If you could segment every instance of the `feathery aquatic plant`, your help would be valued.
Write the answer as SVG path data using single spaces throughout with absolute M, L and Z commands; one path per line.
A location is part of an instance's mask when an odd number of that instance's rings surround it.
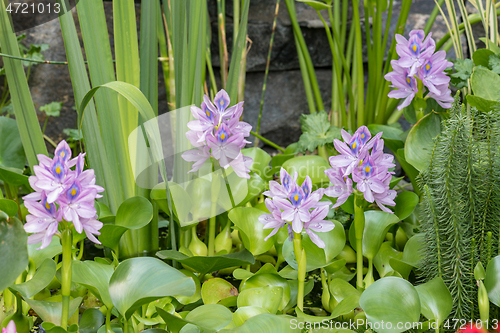
M 499 135 L 500 113 L 496 111 L 482 113 L 475 110 L 466 111 L 464 106 L 455 101 L 450 113 L 450 118 L 443 123 L 443 132 L 436 138 L 429 167 L 421 173 L 419 181 L 422 194 L 422 216 L 421 227 L 426 236 L 425 252 L 421 275 L 427 281 L 437 276 L 442 277 L 453 296 L 454 308 L 451 317 L 469 319 L 476 317 L 477 309 L 474 308 L 476 292 L 473 270 L 478 260 L 486 265 L 489 259 L 498 253 L 498 242 L 500 222 L 500 172 Z M 488 232 L 492 232 L 492 240 L 488 240 Z

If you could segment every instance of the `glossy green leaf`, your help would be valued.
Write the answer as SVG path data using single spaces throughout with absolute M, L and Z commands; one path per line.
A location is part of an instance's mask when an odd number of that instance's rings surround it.
M 157 256 L 162 259 L 172 259 L 192 268 L 193 269 L 202 274 L 211 273 L 225 268 L 237 266 L 241 266 L 255 263 L 255 259 L 247 249 L 241 250 L 243 251 L 217 256 L 202 256 L 204 257 L 197 256 L 189 257 L 177 251 L 169 250 L 164 250 L 157 252 Z
M 274 273 L 268 273 L 256 274 L 245 281 L 240 285 L 240 293 L 247 289 L 258 288 L 267 286 L 280 287 L 283 289 L 283 296 L 278 310 L 284 309 L 290 301 L 291 297 L 291 288 L 287 280 L 278 275 L 275 271 Z
M 401 138 L 403 131 L 397 128 L 391 126 L 376 124 L 369 124 L 368 128 L 373 136 L 380 132 L 383 132 L 382 138 L 384 141 L 384 145 L 388 147 L 393 153 L 396 153 L 398 149 L 404 148 L 404 142 Z
M 273 175 L 276 173 L 280 174 L 279 173 L 282 166 L 286 161 L 295 157 L 295 155 L 290 153 L 291 154 L 279 154 L 272 157 L 271 164 L 271 169 L 270 174 Z
M 474 62 L 475 67 L 476 66 L 482 66 L 486 68 L 489 66 L 489 59 L 491 55 L 495 54 L 492 50 L 486 49 L 479 49 L 474 52 L 472 57 Z
M 423 233 L 416 234 L 408 240 L 403 251 L 403 261 L 414 267 L 419 267 L 424 255 L 423 248 L 426 245 L 425 236 Z
M 265 253 L 274 245 L 276 235 L 271 237 L 265 241 L 263 240 L 271 233 L 272 229 L 262 229 L 263 225 L 259 222 L 258 217 L 264 213 L 260 210 L 252 207 L 238 207 L 231 210 L 228 215 L 229 219 L 232 221 L 239 231 L 239 234 L 246 249 L 247 249 L 255 256 Z
M 22 174 L 24 170 L 15 168 L 9 168 L 0 166 L 0 180 L 1 180 L 12 185 L 19 186 L 24 185 L 29 186 L 29 177 Z
M 276 313 L 282 301 L 283 297 L 283 288 L 278 286 L 263 286 L 265 287 L 246 289 L 241 292 L 238 297 L 237 304 L 238 308 L 243 307 L 253 306 L 257 306 L 266 309 L 270 313 Z
M 306 156 L 301 156 L 290 159 L 283 163 L 283 167 L 289 174 L 293 175 L 294 171 L 298 173 L 297 183 L 301 185 L 307 175 L 310 177 L 313 184 L 328 184 L 329 180 L 324 171 L 331 167 L 327 161 L 323 158 L 317 155 L 308 155 Z
M 302 245 L 306 252 L 307 266 L 306 270 L 309 271 L 322 267 L 324 267 L 331 263 L 336 256 L 340 254 L 345 244 L 346 239 L 344 229 L 341 223 L 334 220 L 335 228 L 328 232 L 316 233 L 325 243 L 325 249 L 320 248 L 310 240 L 309 236 L 305 233 L 302 234 Z M 293 249 L 293 242 L 286 241 L 283 246 L 282 252 L 287 263 L 295 269 L 297 269 L 297 264 Z
M 109 291 L 112 302 L 122 316 L 128 319 L 133 313 L 138 308 L 142 305 L 163 297 L 177 295 L 192 296 L 196 290 L 195 284 L 193 280 L 160 260 L 148 257 L 141 257 L 126 260 L 120 263 L 111 277 L 109 284 Z
M 431 158 L 430 159 L 434 145 L 434 139 L 441 133 L 441 118 L 438 114 L 431 112 L 420 119 L 411 129 L 406 140 L 404 151 L 405 155 L 405 160 L 419 171 L 424 170 L 427 166 Z
M 489 300 L 494 304 L 500 307 L 500 256 L 495 256 L 497 257 L 492 258 L 488 264 L 486 270 L 486 276 L 484 280 L 484 284 L 486 289 L 488 293 Z
M 421 308 L 418 294 L 414 287 L 407 281 L 403 279 L 395 277 L 386 277 L 378 280 L 369 286 L 362 294 L 360 300 L 360 305 L 365 312 L 368 320 L 376 327 L 378 332 L 393 332 L 398 333 L 408 330 L 403 326 L 408 323 L 411 324 L 419 321 Z M 398 323 L 404 323 L 402 327 L 400 324 L 398 330 Z M 383 326 L 382 321 L 385 323 Z
M 14 284 L 10 288 L 18 292 L 25 298 L 31 298 L 46 287 L 51 282 L 55 275 L 56 271 L 56 265 L 54 261 L 50 259 L 46 259 L 43 263 L 37 270 L 34 275 L 32 279 L 20 284 Z
M 359 291 L 349 283 L 347 281 L 337 278 L 330 280 L 329 287 L 330 292 L 337 302 L 340 302 L 346 298 L 352 295 L 357 296 L 358 302 L 362 292 Z M 356 303 L 355 307 L 359 305 Z
M 0 212 L 0 267 L 8 268 L 9 269 L 4 269 L 0 275 L 0 290 L 3 290 L 10 286 L 17 278 L 28 266 L 27 235 L 23 228 L 23 224 L 15 217 L 11 217 L 9 221 L 3 220 L 2 215 L 5 213 Z
M 237 326 L 241 326 L 244 322 L 250 318 L 251 318 L 260 314 L 269 313 L 269 311 L 258 306 L 243 306 L 245 307 L 240 307 L 234 312 L 233 317 L 233 321 L 236 327 Z
M 114 224 L 105 224 L 100 231 L 101 233 L 99 240 L 106 246 L 116 250 L 122 235 L 128 230 L 133 230 L 141 228 L 148 224 L 151 220 L 153 216 L 153 208 L 149 200 L 143 197 L 136 196 L 128 199 L 123 202 L 118 209 Z
M 466 98 L 469 105 L 476 108 L 480 111 L 484 112 L 488 112 L 497 108 L 500 107 L 500 102 L 496 101 L 494 101 L 477 96 L 473 95 L 467 95 Z
M 231 323 L 233 316 L 230 310 L 223 306 L 218 304 L 210 304 L 206 305 L 203 305 L 189 312 L 184 319 L 175 316 L 159 308 L 157 310 L 160 315 L 165 321 L 172 332 L 179 332 L 185 325 L 190 324 L 197 326 L 205 331 L 212 332 L 218 331 Z
M 87 288 L 109 308 L 113 307 L 113 303 L 110 296 L 109 289 L 109 285 L 110 279 L 114 271 L 114 266 L 92 261 L 75 261 L 72 266 L 72 276 L 73 282 L 79 283 Z
M 41 264 L 47 259 L 51 259 L 55 256 L 62 253 L 62 248 L 59 237 L 53 235 L 51 243 L 47 247 L 43 249 L 37 250 L 40 246 L 40 244 L 34 244 L 28 245 L 28 254 L 30 258 L 34 261 L 36 267 L 40 267 Z
M 418 195 L 413 192 L 409 191 L 405 191 L 397 195 L 395 202 L 396 203 L 395 210 L 395 215 L 401 220 L 405 219 L 412 213 L 419 201 Z
M 182 304 L 188 304 L 196 302 L 201 298 L 201 286 L 199 278 L 192 272 L 188 270 L 184 269 L 180 269 L 179 271 L 191 278 L 192 278 L 195 283 L 196 289 L 195 293 L 191 296 L 187 296 L 179 295 L 173 296 Z
M 0 136 L 2 139 L 2 143 L 0 146 L 0 167 L 7 167 L 20 169 L 24 169 L 26 158 L 23 147 L 17 124 L 16 120 L 14 119 L 0 116 Z
M 7 199 L 0 199 L 0 211 L 6 212 L 5 213 L 9 216 L 14 216 L 17 214 L 18 208 L 17 204 L 15 201 Z
M 225 280 L 221 278 L 213 278 L 204 282 L 201 289 L 201 295 L 204 304 L 217 304 L 222 300 L 226 298 L 238 295 L 238 290 L 232 284 Z
M 97 333 L 98 329 L 104 324 L 105 318 L 102 312 L 97 309 L 93 308 L 88 308 L 90 309 L 85 310 L 80 319 L 79 326 L 79 333 Z
M 475 67 L 471 77 L 471 85 L 474 95 L 491 101 L 498 101 L 500 94 L 500 76 L 497 74 L 485 68 Z
M 453 307 L 453 301 L 452 296 L 448 289 L 440 277 L 437 277 L 428 282 L 415 287 L 419 296 L 421 304 L 421 312 L 427 319 L 436 321 L 440 325 L 450 314 Z
M 363 255 L 369 259 L 373 259 L 377 253 L 390 227 L 399 221 L 399 218 L 393 214 L 385 212 L 371 210 L 373 211 L 365 211 L 365 226 L 363 234 L 363 240 L 362 244 L 363 248 Z
M 484 280 L 486 273 L 484 267 L 480 261 L 478 261 L 474 269 L 474 276 L 475 280 Z
M 26 298 L 25 300 L 28 304 L 39 316 L 44 322 L 49 322 L 60 326 L 61 319 L 62 307 L 62 299 L 61 295 L 57 295 L 43 301 L 39 301 Z M 69 306 L 69 318 L 76 312 L 82 301 L 82 297 L 77 297 L 79 298 L 70 299 Z
M 390 264 L 390 259 L 394 258 L 401 259 L 403 258 L 403 253 L 395 249 L 391 246 L 391 242 L 383 242 L 378 252 L 373 259 L 373 263 L 381 278 L 382 277 L 386 276 L 388 273 L 393 271 L 394 269 Z
M 218 332 L 223 333 L 267 333 L 271 332 L 290 333 L 297 332 L 298 323 L 302 323 L 302 320 L 298 320 L 294 317 L 288 316 L 268 314 L 261 314 L 251 318 L 246 321 L 240 326 L 230 329 L 225 329 Z M 294 328 L 294 323 L 297 325 Z

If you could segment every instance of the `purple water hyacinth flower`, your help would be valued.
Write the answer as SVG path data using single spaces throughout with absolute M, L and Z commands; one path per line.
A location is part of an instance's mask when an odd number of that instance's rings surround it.
M 435 50 L 435 42 L 431 37 L 432 33 L 429 33 L 423 41 L 424 32 L 421 30 L 414 31 L 410 32 L 409 40 L 406 40 L 402 35 L 396 34 L 395 38 L 397 42 L 396 51 L 400 58 L 398 62 L 402 67 L 409 68 L 409 76 L 415 75 L 420 67 L 425 63 L 425 61 L 431 57 Z
M 11 320 L 5 328 L 2 328 L 2 333 L 17 333 L 17 332 L 14 320 Z
M 88 239 L 97 244 L 101 244 L 101 242 L 94 236 L 102 234 L 98 231 L 102 228 L 103 224 L 103 223 L 97 220 L 97 216 L 96 216 L 92 218 L 84 218 L 80 219 L 80 222 L 83 228 Z
M 403 103 L 398 106 L 399 110 L 409 105 L 415 96 L 418 92 L 417 81 L 414 77 L 409 75 L 408 70 L 405 69 L 402 75 L 393 75 L 389 76 L 390 73 L 386 74 L 386 79 L 390 78 L 392 83 L 393 84 L 389 86 L 398 90 L 393 90 L 387 95 L 391 98 L 400 99 L 404 99 Z
M 295 184 L 298 176 L 298 172 L 294 172 L 293 177 L 289 175 L 287 171 L 283 168 L 281 168 L 280 173 L 280 183 L 273 181 L 269 181 L 269 191 L 262 192 L 264 195 L 272 198 L 275 197 L 280 197 L 284 198 L 288 197 L 294 184 Z
M 352 171 L 359 163 L 373 146 L 376 137 L 371 139 L 371 134 L 366 126 L 361 126 L 350 138 L 348 144 L 337 139 L 334 139 L 334 143 L 335 149 L 341 154 L 339 155 L 330 157 L 329 161 L 332 166 L 345 168 L 343 177 L 349 175 Z M 343 137 L 348 135 L 343 129 L 342 132 Z M 382 134 L 380 133 L 376 135 L 379 138 Z
M 440 96 L 443 92 L 435 87 L 438 86 L 448 85 L 450 81 L 450 77 L 445 74 L 444 71 L 447 68 L 453 66 L 453 64 L 445 59 L 446 55 L 446 51 L 438 51 L 427 60 L 419 70 L 419 76 L 423 83 L 429 90 L 433 94 Z
M 41 202 L 29 201 L 25 201 L 25 206 L 31 214 L 26 216 L 27 223 L 24 225 L 25 231 L 33 234 L 28 237 L 28 244 L 35 244 L 42 242 L 41 246 L 37 249 L 41 249 L 47 247 L 51 242 L 52 238 L 57 232 L 59 223 L 62 219 L 62 211 L 58 209 L 54 203 L 48 203 L 47 199 L 43 191 L 41 195 L 42 199 Z
M 53 160 L 50 166 L 50 171 L 43 167 L 37 166 L 33 167 L 37 180 L 35 184 L 37 188 L 41 189 L 47 193 L 48 202 L 51 203 L 55 202 L 64 191 L 70 186 L 75 176 L 69 172 L 69 167 L 63 162 L 59 156 L 56 156 Z
M 76 175 L 76 179 L 81 185 L 83 187 L 90 189 L 96 189 L 96 194 L 95 198 L 100 198 L 103 196 L 98 194 L 104 191 L 104 188 L 95 184 L 96 180 L 95 179 L 95 174 L 93 169 L 88 169 L 83 172 L 84 164 L 84 159 L 85 153 L 79 155 L 76 159 L 76 166 L 75 171 Z
M 388 169 L 378 167 L 373 161 L 370 155 L 366 158 L 365 158 L 359 168 L 355 168 L 352 175 L 354 180 L 357 184 L 357 191 L 363 192 L 365 200 L 373 204 L 374 200 L 373 193 L 383 193 L 386 189 L 384 184 L 379 177 L 385 177 Z
M 320 248 L 325 248 L 325 242 L 314 232 L 327 232 L 333 230 L 335 226 L 333 222 L 325 220 L 326 217 L 329 211 L 329 206 L 320 206 L 312 211 L 310 215 L 310 220 L 304 224 L 305 231 L 309 236 L 310 240 L 314 243 Z
M 446 109 L 447 109 L 451 108 L 453 101 L 454 103 L 454 99 L 451 95 L 451 91 L 448 86 L 448 84 L 443 85 L 435 87 L 442 93 L 439 95 L 437 95 L 431 92 L 427 95 L 430 99 L 431 98 L 435 99 L 438 104 L 442 107 Z
M 189 162 L 194 162 L 192 169 L 187 172 L 193 172 L 198 171 L 205 162 L 211 157 L 219 161 L 219 165 L 226 169 L 231 166 L 238 176 L 249 179 L 249 175 L 252 159 L 241 155 L 241 150 L 249 141 L 244 139 L 250 135 L 251 125 L 240 120 L 243 110 L 243 101 L 229 108 L 230 102 L 229 95 L 223 89 L 217 93 L 214 99 L 214 105 L 206 95 L 203 97 L 203 101 L 200 108 L 192 107 L 191 111 L 196 120 L 189 122 L 188 125 L 189 131 L 185 133 L 187 138 L 195 148 L 185 152 L 181 155 L 183 159 Z
M 390 169 L 396 166 L 393 162 L 394 158 L 394 156 L 390 154 L 387 154 L 383 153 L 384 145 L 384 140 L 380 138 L 376 140 L 371 153 L 371 156 L 375 165 L 376 165 L 380 168 Z
M 273 229 L 271 233 L 263 240 L 266 241 L 271 237 L 277 233 L 281 227 L 282 227 L 287 223 L 281 217 L 281 211 L 274 203 L 272 199 L 266 197 L 265 203 L 266 207 L 270 212 L 270 214 L 264 214 L 259 217 L 259 221 L 264 225 L 263 229 Z
M 96 189 L 83 187 L 79 181 L 76 179 L 63 196 L 60 197 L 59 203 L 63 213 L 63 217 L 68 221 L 72 221 L 75 227 L 75 229 L 79 234 L 84 230 L 79 218 L 93 218 L 96 214 L 96 210 L 94 206 L 94 201 L 97 193 Z
M 373 194 L 375 202 L 382 211 L 390 213 L 394 213 L 389 209 L 383 205 L 394 206 L 396 205 L 394 201 L 395 197 L 396 197 L 397 193 L 395 190 L 391 190 L 389 187 L 392 176 L 389 172 L 382 180 L 385 186 L 386 190 L 382 193 L 375 193 Z
M 328 177 L 333 186 L 327 188 L 324 194 L 330 197 L 337 198 L 337 202 L 333 205 L 332 209 L 338 207 L 345 203 L 348 198 L 353 191 L 353 183 L 350 177 L 343 176 L 344 172 L 341 168 L 332 168 L 324 171 Z

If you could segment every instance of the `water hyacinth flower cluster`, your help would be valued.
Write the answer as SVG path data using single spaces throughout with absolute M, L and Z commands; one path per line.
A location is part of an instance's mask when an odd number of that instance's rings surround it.
M 264 225 L 264 229 L 273 229 L 273 231 L 267 236 L 265 240 L 277 233 L 279 229 L 286 225 L 290 236 L 294 233 L 301 233 L 303 229 L 308 234 L 310 239 L 320 248 L 324 248 L 325 244 L 323 240 L 314 233 L 317 232 L 327 232 L 332 230 L 335 226 L 333 222 L 325 220 L 329 210 L 330 203 L 319 200 L 323 197 L 323 188 L 312 192 L 312 182 L 308 175 L 300 187 L 297 183 L 297 171 L 291 176 L 281 167 L 280 176 L 280 180 L 281 184 L 275 181 L 269 181 L 269 191 L 262 193 L 268 197 L 265 201 L 266 206 L 271 214 L 264 214 L 259 217 L 259 221 Z
M 405 99 L 398 107 L 399 110 L 409 105 L 422 88 L 427 87 L 428 93 L 425 98 L 434 98 L 438 104 L 447 109 L 451 108 L 451 104 L 454 100 L 451 96 L 451 91 L 449 88 L 450 79 L 443 70 L 454 65 L 446 59 L 446 51 L 441 51 L 435 52 L 436 43 L 431 37 L 432 32 L 425 37 L 424 30 L 414 30 L 410 32 L 408 40 L 397 33 L 395 37 L 397 42 L 396 51 L 400 58 L 397 60 L 391 60 L 393 71 L 385 75 L 385 79 L 392 83 L 391 87 L 397 88 L 388 94 L 389 97 L 397 99 Z M 420 97 L 423 97 L 424 91 L 420 91 Z
M 341 154 L 329 158 L 331 169 L 325 170 L 325 173 L 333 185 L 325 190 L 325 195 L 336 198 L 337 200 L 333 207 L 337 207 L 343 204 L 354 191 L 353 184 L 356 183 L 356 189 L 363 193 L 364 199 L 370 203 L 376 203 L 382 211 L 393 213 L 390 209 L 384 206 L 395 206 L 396 191 L 390 189 L 389 185 L 394 172 L 388 171 L 395 166 L 392 155 L 383 153 L 384 142 L 381 138 L 382 132 L 379 133 L 372 138 L 371 134 L 366 126 L 361 126 L 352 136 L 343 130 L 341 131 L 344 142 L 337 139 L 334 140 L 335 149 Z
M 200 108 L 192 105 L 191 110 L 192 114 L 196 120 L 188 122 L 189 131 L 185 134 L 188 139 L 195 148 L 187 151 L 182 154 L 182 158 L 189 162 L 194 162 L 192 169 L 188 172 L 194 172 L 200 169 L 200 168 L 210 156 L 219 161 L 219 166 L 227 169 L 230 165 L 238 176 L 249 179 L 250 166 L 252 162 L 251 158 L 243 156 L 241 150 L 249 141 L 244 139 L 250 135 L 251 125 L 240 120 L 243 110 L 243 101 L 229 108 L 230 100 L 229 96 L 225 90 L 221 90 L 216 94 L 213 105 L 208 96 L 204 95 Z
M 35 192 L 24 197 L 24 203 L 30 214 L 25 217 L 27 222 L 24 226 L 26 232 L 31 234 L 28 238 L 28 244 L 42 243 L 39 249 L 43 249 L 49 245 L 53 237 L 58 231 L 59 223 L 63 221 L 72 222 L 76 231 L 81 234 L 84 230 L 89 239 L 95 243 L 100 244 L 95 235 L 100 235 L 99 231 L 103 224 L 97 220 L 97 213 L 94 205 L 95 199 L 102 197 L 97 193 L 104 192 L 103 188 L 95 184 L 95 175 L 92 169 L 84 170 L 84 154 L 80 154 L 75 158 L 71 159 L 72 151 L 64 139 L 58 145 L 53 159 L 41 154 L 37 156 L 40 164 L 33 168 L 35 175 L 29 177 L 29 182 Z

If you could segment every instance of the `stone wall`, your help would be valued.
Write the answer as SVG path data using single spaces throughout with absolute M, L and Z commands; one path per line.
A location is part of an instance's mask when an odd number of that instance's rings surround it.
M 297 141 L 301 133 L 299 119 L 301 113 L 309 113 L 294 42 L 292 27 L 285 3 L 281 0 L 267 86 L 260 133 L 265 137 L 283 146 Z M 252 43 L 247 62 L 247 78 L 246 82 L 244 119 L 255 127 L 259 111 L 263 80 L 275 8 L 276 0 L 252 0 L 249 13 L 248 36 Z M 35 65 L 30 78 L 30 84 L 33 100 L 37 108 L 53 101 L 64 102 L 60 118 L 48 120 L 47 133 L 55 142 L 63 138 L 62 129 L 76 127 L 76 113 L 72 87 L 67 66 L 61 65 Z M 297 1 L 296 6 L 298 18 L 315 67 L 323 100 L 328 111 L 330 103 L 331 79 L 331 55 L 324 28 L 315 11 Z M 26 44 L 36 44 L 45 43 L 51 46 L 45 53 L 46 60 L 66 61 L 65 51 L 58 20 L 53 20 L 23 32 L 27 35 Z M 422 28 L 434 6 L 434 0 L 413 0 L 411 12 L 406 29 Z M 212 49 L 213 61 L 217 77 L 219 63 L 218 54 L 216 16 L 216 0 L 208 0 L 212 26 L 213 42 Z M 166 112 L 168 108 L 162 72 L 159 66 L 159 113 Z M 226 1 L 228 45 L 232 43 L 232 1 Z M 433 29 L 434 36 L 438 38 L 445 34 L 447 28 L 439 16 Z M 113 46 L 112 31 L 112 7 L 110 2 L 104 2 L 111 42 Z M 396 0 L 391 27 L 393 32 L 400 7 L 400 1 Z M 136 4 L 137 17 L 140 18 L 140 5 Z M 44 114 L 39 113 L 40 123 L 44 121 Z M 364 21 L 360 24 L 364 27 Z

